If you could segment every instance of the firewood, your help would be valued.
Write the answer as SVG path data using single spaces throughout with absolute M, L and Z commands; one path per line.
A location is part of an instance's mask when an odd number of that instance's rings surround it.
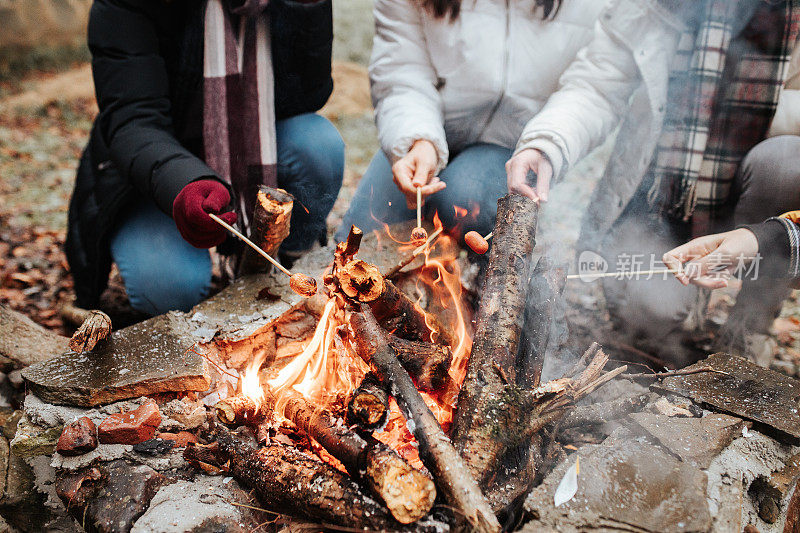
M 215 436 L 222 455 L 218 460 L 236 480 L 253 489 L 263 504 L 275 512 L 286 513 L 325 523 L 351 528 L 367 529 L 380 531 L 398 529 L 397 524 L 382 505 L 360 489 L 358 485 L 343 473 L 320 460 L 278 443 L 272 443 L 258 449 L 246 439 L 240 437 L 221 426 L 217 426 Z
M 383 385 L 373 373 L 368 373 L 352 394 L 348 403 L 347 420 L 349 424 L 358 426 L 363 431 L 374 431 L 384 426 L 387 420 L 389 407 L 389 394 Z
M 538 261 L 528 284 L 518 359 L 516 366 L 518 372 L 517 383 L 521 386 L 527 388 L 534 388 L 540 385 L 541 375 L 558 301 L 566 283 L 566 268 L 555 266 L 549 258 L 545 256 Z
M 449 347 L 422 341 L 415 341 L 400 338 L 394 335 L 388 335 L 388 341 L 400 363 L 415 381 L 419 390 L 426 391 L 433 391 L 441 389 L 448 380 L 448 373 L 452 359 L 452 353 Z M 366 359 L 372 351 L 370 343 L 363 339 L 355 338 L 354 343 L 357 352 L 362 359 Z
M 353 260 L 336 271 L 335 276 L 339 290 L 352 301 L 359 303 L 366 303 L 382 327 L 403 339 L 439 343 L 445 345 L 454 345 L 454 340 L 451 332 L 446 328 L 432 315 L 428 315 L 414 302 L 381 274 L 379 268 L 362 260 Z
M 386 334 L 376 320 L 367 304 L 361 304 L 359 313 L 350 313 L 349 325 L 353 338 L 364 338 L 372 347 L 371 354 L 366 360 L 379 378 L 390 384 L 392 393 L 405 417 L 419 446 L 420 457 L 427 469 L 433 474 L 435 482 L 449 505 L 453 508 L 458 518 L 465 519 L 470 530 L 482 532 L 496 532 L 500 530 L 500 525 L 480 489 L 449 440 L 390 346 Z
M 256 243 L 262 250 L 271 256 L 275 256 L 280 246 L 289 234 L 294 199 L 292 195 L 281 189 L 260 186 L 256 196 L 252 222 L 250 228 L 250 239 Z M 264 261 L 252 250 L 246 247 L 238 271 L 240 275 L 248 274 L 264 270 Z
M 538 211 L 538 204 L 528 198 L 513 194 L 500 198 L 489 262 L 477 316 L 477 325 L 466 377 L 460 392 L 451 435 L 455 446 L 468 461 L 472 474 L 481 482 L 486 483 L 496 472 L 485 468 L 508 446 L 496 434 L 502 435 L 522 417 L 524 406 L 515 399 L 518 352 L 527 291 L 531 267 Z M 498 420 L 491 418 L 500 415 Z
M 245 425 L 254 426 L 258 426 L 263 420 L 265 416 L 264 409 L 255 401 L 251 398 L 245 395 L 236 395 L 217 402 L 214 407 L 219 420 L 225 424 L 235 426 Z
M 97 310 L 90 310 L 82 324 L 74 334 L 69 343 L 70 349 L 79 353 L 92 351 L 100 341 L 104 340 L 111 334 L 112 324 L 110 317 L 101 311 Z
M 411 466 L 386 444 L 369 437 L 362 437 L 347 427 L 340 418 L 334 417 L 327 409 L 313 407 L 303 398 L 296 395 L 288 399 L 283 414 L 302 431 L 315 440 L 329 453 L 343 464 L 350 475 L 356 479 L 361 479 L 373 494 L 385 503 L 393 517 L 400 523 L 407 524 L 415 522 L 428 514 L 435 499 L 436 491 L 431 479 Z

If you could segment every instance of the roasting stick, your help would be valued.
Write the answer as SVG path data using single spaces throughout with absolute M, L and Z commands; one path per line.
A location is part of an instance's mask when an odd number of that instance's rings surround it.
M 672 269 L 661 269 L 659 270 L 631 271 L 629 272 L 624 271 L 620 272 L 614 272 L 591 274 L 575 274 L 567 275 L 566 279 L 602 278 L 623 277 L 627 275 L 637 275 L 635 276 L 646 275 L 674 274 L 677 272 Z
M 429 247 L 432 243 L 442 232 L 444 228 L 443 227 L 439 227 L 428 237 L 426 241 L 415 249 L 407 256 L 400 261 L 400 262 L 385 273 L 384 277 L 388 279 L 394 276 L 406 266 L 412 262 Z
M 314 295 L 317 291 L 316 279 L 301 273 L 292 273 L 277 261 L 241 233 L 214 214 L 208 213 L 211 218 L 226 229 L 244 242 L 290 278 L 290 286 L 294 292 L 302 296 L 309 297 Z
M 421 214 L 422 202 L 421 186 L 416 186 L 416 202 L 417 226 L 412 230 L 411 237 L 411 243 L 424 243 L 428 238 L 427 232 L 422 226 L 422 218 Z

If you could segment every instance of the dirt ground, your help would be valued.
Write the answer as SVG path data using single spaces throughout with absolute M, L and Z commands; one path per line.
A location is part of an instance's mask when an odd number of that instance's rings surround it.
M 72 298 L 72 286 L 62 249 L 66 224 L 67 208 L 79 156 L 86 141 L 96 109 L 89 66 L 84 62 L 75 62 L 65 69 L 51 72 L 33 71 L 18 79 L 0 81 L 0 302 L 26 314 L 44 326 L 65 334 L 71 332 L 58 315 L 58 308 Z M 343 189 L 328 222 L 331 233 L 339 223 L 359 180 L 377 147 L 366 72 L 373 29 L 370 0 L 335 2 L 335 93 L 323 112 L 339 128 L 347 144 L 347 164 Z M 608 144 L 579 166 L 554 190 L 551 201 L 543 212 L 538 241 L 545 246 L 569 247 L 577 238 L 580 215 L 601 172 L 610 149 Z M 566 317 L 571 331 L 568 342 L 574 349 L 589 342 L 613 336 L 598 285 L 568 284 Z M 786 303 L 782 316 L 775 324 L 775 335 L 781 349 L 772 366 L 795 377 L 800 366 L 800 300 L 796 291 Z M 713 311 L 717 321 L 722 320 L 732 300 L 732 294 L 720 293 L 715 296 Z M 107 299 L 124 301 L 124 292 L 117 278 Z M 635 353 L 619 349 L 614 357 L 627 360 L 637 357 Z

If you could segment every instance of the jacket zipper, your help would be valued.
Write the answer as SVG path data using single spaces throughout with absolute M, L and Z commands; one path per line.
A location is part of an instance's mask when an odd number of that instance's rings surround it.
M 500 93 L 494 103 L 479 135 L 477 140 L 481 138 L 493 120 L 501 105 L 504 99 L 509 79 L 510 43 L 510 20 L 511 0 L 505 0 L 505 34 L 503 56 L 503 69 Z

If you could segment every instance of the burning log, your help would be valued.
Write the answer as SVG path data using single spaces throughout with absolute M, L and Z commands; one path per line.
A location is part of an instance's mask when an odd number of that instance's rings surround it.
M 362 491 L 358 485 L 344 474 L 326 463 L 284 445 L 273 443 L 258 449 L 247 440 L 219 425 L 216 429 L 216 439 L 219 444 L 218 464 L 227 466 L 228 473 L 242 483 L 255 490 L 261 502 L 277 512 L 294 514 L 316 521 L 345 527 L 383 531 L 399 528 L 384 507 Z
M 420 458 L 432 474 L 441 492 L 459 517 L 464 517 L 471 531 L 488 532 L 500 531 L 500 525 L 475 480 L 465 466 L 407 373 L 398 360 L 389 344 L 386 333 L 382 330 L 367 304 L 361 304 L 361 313 L 350 313 L 351 337 L 360 339 L 372 346 L 371 355 L 366 359 L 381 380 L 388 383 L 419 445 Z
M 265 417 L 264 411 L 258 403 L 251 398 L 245 395 L 237 395 L 217 402 L 214 407 L 219 420 L 225 424 L 233 426 L 247 425 L 252 426 L 257 426 Z
M 250 239 L 270 256 L 275 256 L 281 244 L 289 236 L 294 197 L 284 190 L 261 186 L 257 194 L 251 227 Z M 252 250 L 246 247 L 239 269 L 240 275 L 263 271 L 264 266 L 263 259 Z
M 446 345 L 454 345 L 454 340 L 451 333 L 438 322 L 435 317 L 428 315 L 414 302 L 381 274 L 377 266 L 359 260 L 353 260 L 336 270 L 335 276 L 338 287 L 344 295 L 354 301 L 367 304 L 380 325 L 385 329 L 404 339 L 428 342 L 436 342 Z
M 112 323 L 110 317 L 102 311 L 96 310 L 87 311 L 86 317 L 78 329 L 73 335 L 69 343 L 70 349 L 76 352 L 81 352 L 92 351 L 99 342 L 106 339 L 110 335 L 112 328 Z
M 417 389 L 424 391 L 432 391 L 441 389 L 449 378 L 448 373 L 452 360 L 452 353 L 449 347 L 432 343 L 403 339 L 390 334 L 389 344 L 401 364 L 417 383 Z
M 384 386 L 373 373 L 369 373 L 364 378 L 361 383 L 352 394 L 348 404 L 347 419 L 349 424 L 357 426 L 366 431 L 372 431 L 377 430 L 385 425 L 387 419 L 389 407 L 389 396 Z
M 385 503 L 393 517 L 403 525 L 415 522 L 428 514 L 435 499 L 436 491 L 433 483 L 426 475 L 412 467 L 386 444 L 369 437 L 365 439 L 345 426 L 342 420 L 333 416 L 329 411 L 311 406 L 302 397 L 294 396 L 289 399 L 284 409 L 284 415 L 302 431 L 314 439 L 329 453 L 341 462 L 352 477 L 362 480 L 372 493 Z

